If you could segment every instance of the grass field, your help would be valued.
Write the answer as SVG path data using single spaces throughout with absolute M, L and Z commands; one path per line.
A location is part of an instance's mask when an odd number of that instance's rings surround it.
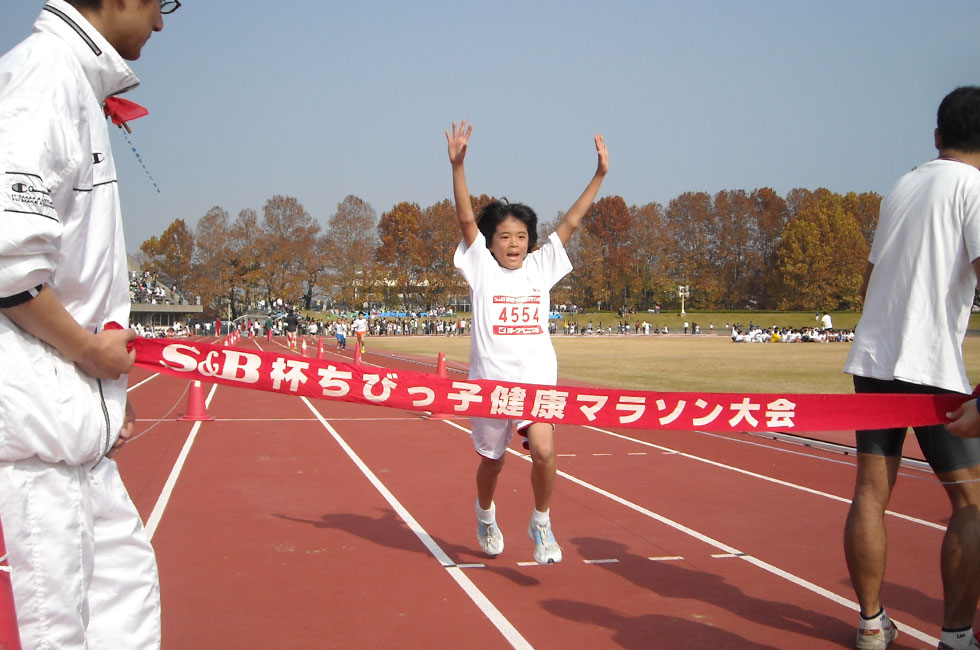
M 811 311 L 802 312 L 726 311 L 689 311 L 683 317 L 675 311 L 663 311 L 657 314 L 642 312 L 628 315 L 625 319 L 633 326 L 639 321 L 649 321 L 652 328 L 657 327 L 662 329 L 666 325 L 672 333 L 683 333 L 683 322 L 698 323 L 705 334 L 709 331 L 709 325 L 713 324 L 717 333 L 725 333 L 725 325 L 741 324 L 746 327 L 752 322 L 762 327 L 797 328 L 820 326 L 816 313 Z M 623 319 L 614 312 L 587 312 L 574 315 L 565 314 L 560 322 L 572 321 L 584 326 L 591 321 L 595 327 L 616 327 Z M 832 321 L 835 329 L 855 329 L 862 313 L 853 311 L 831 312 Z M 980 313 L 976 313 L 971 316 L 969 329 L 980 331 Z M 460 318 L 470 320 L 471 314 L 467 312 L 458 312 L 453 320 Z M 321 317 L 316 311 L 307 314 L 315 318 Z
M 672 336 L 556 336 L 552 338 L 559 359 L 559 375 L 567 379 L 611 387 L 670 391 L 848 393 L 853 392 L 850 376 L 843 374 L 842 369 L 850 343 L 735 344 L 726 336 Z M 435 358 L 441 350 L 448 359 L 467 362 L 469 353 L 469 337 L 412 336 L 408 337 L 370 337 L 367 342 L 368 349 L 410 353 Z M 980 383 L 980 337 L 966 337 L 964 354 L 972 385 Z

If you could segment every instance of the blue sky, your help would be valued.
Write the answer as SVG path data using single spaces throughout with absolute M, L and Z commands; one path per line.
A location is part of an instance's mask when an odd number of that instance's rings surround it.
M 885 193 L 901 173 L 934 156 L 932 133 L 938 101 L 955 86 L 980 83 L 980 3 L 970 0 L 930 3 L 917 0 L 704 2 L 378 2 L 185 0 L 132 66 L 144 83 L 127 96 L 149 108 L 150 115 L 133 123 L 132 141 L 160 189 L 158 194 L 119 131 L 113 134 L 130 252 L 180 217 L 193 226 L 211 206 L 221 206 L 233 216 L 246 207 L 258 210 L 275 194 L 293 195 L 324 225 L 346 194 L 358 195 L 380 214 L 404 199 L 425 206 L 452 196 L 444 133 L 454 119 L 466 118 L 476 124 L 466 163 L 470 190 L 528 203 L 545 220 L 571 205 L 591 177 L 595 162 L 592 132 L 604 133 L 612 165 L 600 195 L 619 194 L 630 204 L 665 203 L 682 192 L 771 187 L 782 194 L 795 187 Z M 35 0 L 6 0 L 0 27 L 0 50 L 5 51 L 27 35 L 43 3 Z

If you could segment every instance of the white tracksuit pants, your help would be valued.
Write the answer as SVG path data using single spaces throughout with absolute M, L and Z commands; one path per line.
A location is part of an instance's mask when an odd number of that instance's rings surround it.
M 93 469 L 32 459 L 0 463 L 0 512 L 8 554 L 19 630 L 24 649 L 159 649 L 161 641 L 159 583 L 155 557 L 137 512 L 123 484 L 114 461 L 105 458 Z

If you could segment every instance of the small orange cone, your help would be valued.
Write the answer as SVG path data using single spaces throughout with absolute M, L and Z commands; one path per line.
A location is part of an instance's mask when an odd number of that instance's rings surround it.
M 355 344 L 353 363 L 355 365 L 361 365 L 361 350 L 360 343 L 358 340 Z
M 323 345 L 322 336 L 318 336 L 317 354 L 316 358 L 321 360 L 324 358 L 323 353 Z
M 436 374 L 441 377 L 447 377 L 447 373 L 445 357 L 445 352 L 440 351 L 438 355 L 437 364 L 437 369 Z M 447 420 L 455 418 L 452 414 L 437 413 L 431 413 L 424 417 L 430 420 Z
M 301 346 L 301 354 L 304 356 L 308 355 L 307 354 L 307 343 L 305 337 L 302 341 Z
M 189 387 L 187 406 L 187 412 L 182 416 L 176 419 L 186 421 L 210 421 L 216 419 L 207 414 L 203 388 L 201 380 L 193 380 Z
M 267 331 L 267 341 L 271 343 L 273 339 L 273 331 L 270 327 Z
M 15 611 L 11 582 L 10 568 L 7 563 L 7 555 L 3 535 L 2 524 L 0 524 L 0 648 L 7 650 L 21 650 L 21 645 Z

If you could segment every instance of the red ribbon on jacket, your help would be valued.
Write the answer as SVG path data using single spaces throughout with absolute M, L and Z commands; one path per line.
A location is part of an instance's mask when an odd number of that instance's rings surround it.
M 733 393 L 654 392 L 588 387 L 550 386 L 488 380 L 454 379 L 432 374 L 319 360 L 290 353 L 251 351 L 201 342 L 137 338 L 133 343 L 138 367 L 189 379 L 317 399 L 336 400 L 452 415 L 531 420 L 565 424 L 648 429 L 697 430 L 715 432 L 775 431 L 794 432 L 835 431 L 929 425 L 949 422 L 945 414 L 971 398 L 965 395 Z
M 132 101 L 119 97 L 112 96 L 107 98 L 104 103 L 104 111 L 106 116 L 117 126 L 124 127 L 129 131 L 126 122 L 148 115 L 148 109 Z

